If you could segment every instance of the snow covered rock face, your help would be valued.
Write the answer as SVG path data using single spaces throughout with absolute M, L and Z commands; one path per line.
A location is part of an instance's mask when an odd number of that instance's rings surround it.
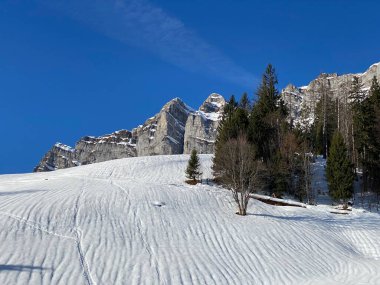
M 223 113 L 223 109 L 226 103 L 224 98 L 220 94 L 213 93 L 207 98 L 201 106 L 198 111 L 190 115 L 187 120 L 185 128 L 184 149 L 185 154 L 191 153 L 192 149 L 196 149 L 198 153 L 213 153 L 215 141 L 217 133 L 217 129 Z
M 34 169 L 34 172 L 52 171 L 53 170 L 72 167 L 76 166 L 80 164 L 76 159 L 76 154 L 74 149 L 66 145 L 60 143 L 56 143 L 45 155 L 40 162 Z
M 56 143 L 51 150 L 48 151 L 43 158 L 35 168 L 34 172 L 52 171 L 53 170 L 66 168 L 110 160 L 120 158 L 132 157 L 136 156 L 136 150 L 135 145 L 133 142 L 132 133 L 126 130 L 121 130 L 108 135 L 97 137 L 93 137 L 87 136 L 80 139 L 76 144 L 75 149 L 60 143 Z
M 183 143 L 185 130 L 185 126 L 187 118 L 192 111 L 192 109 L 182 102 L 178 97 L 169 102 L 162 108 L 160 112 L 153 117 L 149 119 L 141 126 L 133 130 L 137 141 L 136 147 L 138 156 L 166 154 L 183 154 Z
M 306 86 L 300 87 L 296 87 L 290 84 L 282 90 L 282 97 L 290 111 L 290 118 L 294 125 L 298 125 L 303 128 L 309 127 L 314 121 L 314 116 L 316 104 L 320 100 L 321 96 L 320 92 L 322 83 L 330 86 L 332 97 L 335 98 L 343 98 L 344 94 L 351 88 L 351 84 L 354 76 L 357 76 L 363 85 L 363 90 L 368 91 L 371 85 L 373 75 L 380 79 L 380 63 L 377 63 L 370 66 L 364 73 L 339 75 L 335 73 L 329 74 L 324 73 L 320 75 Z
M 136 149 L 133 140 L 131 132 L 126 130 L 122 130 L 111 134 L 99 137 L 91 137 L 87 136 L 82 138 L 77 142 L 75 147 L 77 155 L 77 159 L 83 164 L 89 164 L 97 162 L 101 162 L 121 158 L 132 157 L 136 156 Z
M 178 98 L 172 100 L 165 104 L 159 113 L 149 119 L 143 124 L 132 130 L 132 132 L 125 130 L 118 131 L 111 134 L 98 137 L 87 136 L 80 139 L 74 148 L 58 143 L 50 150 L 45 155 L 38 165 L 34 168 L 34 172 L 49 171 L 81 165 L 128 157 L 188 153 L 194 148 L 200 153 L 212 153 L 216 136 L 217 127 L 221 118 L 223 109 L 225 102 L 224 98 L 220 95 L 213 93 L 206 100 L 199 109 L 199 111 L 195 111 Z

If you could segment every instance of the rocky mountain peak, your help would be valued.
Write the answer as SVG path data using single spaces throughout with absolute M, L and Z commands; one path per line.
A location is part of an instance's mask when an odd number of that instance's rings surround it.
M 120 158 L 138 156 L 169 154 L 178 154 L 187 153 L 194 148 L 200 153 L 212 153 L 218 125 L 221 118 L 225 101 L 221 95 L 214 93 L 208 97 L 197 111 L 188 106 L 178 97 L 171 100 L 165 104 L 157 114 L 147 120 L 141 125 L 135 128 L 131 131 L 125 130 L 120 130 L 113 133 L 97 137 L 93 136 L 84 136 L 76 143 L 75 148 L 59 143 L 53 146 L 53 148 L 47 152 L 34 171 L 48 171 Z
M 183 140 L 186 121 L 190 113 L 194 110 L 186 104 L 178 97 L 171 100 L 163 106 L 159 113 L 150 118 L 142 125 L 133 130 L 137 141 L 136 146 L 138 156 L 154 155 L 161 154 L 178 154 L 183 153 Z
M 292 84 L 288 84 L 283 90 L 283 92 L 294 92 L 299 91 L 299 88 Z
M 191 153 L 192 149 L 196 149 L 200 153 L 213 153 L 217 130 L 220 120 L 222 119 L 224 107 L 226 103 L 225 99 L 220 95 L 216 93 L 212 93 L 203 103 L 200 107 L 199 110 L 189 115 L 186 123 L 184 145 L 184 153 Z
M 215 93 L 213 93 L 208 96 L 208 97 L 203 103 L 200 107 L 199 110 L 206 113 L 218 112 L 222 111 L 226 103 L 224 97 L 219 94 Z
M 190 107 L 186 104 L 178 97 L 176 97 L 165 104 L 162 108 L 160 112 L 165 112 L 163 111 L 170 112 L 175 112 L 175 110 L 179 110 L 183 112 L 189 113 L 194 111 L 194 109 Z

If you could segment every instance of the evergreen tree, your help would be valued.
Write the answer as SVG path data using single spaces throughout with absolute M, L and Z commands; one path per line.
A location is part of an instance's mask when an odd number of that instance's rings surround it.
M 230 96 L 232 97 L 226 105 L 224 109 L 223 117 L 218 127 L 218 134 L 215 145 L 215 152 L 217 152 L 219 147 L 225 143 L 229 139 L 233 138 L 237 138 L 239 134 L 247 133 L 248 123 L 248 112 L 237 105 L 234 96 Z
M 224 107 L 223 112 L 223 116 L 218 126 L 217 133 L 218 133 L 215 144 L 215 152 L 217 152 L 218 147 L 219 147 L 228 139 L 231 126 L 232 115 L 236 107 L 236 104 L 235 99 L 233 94 L 230 99 L 226 104 Z
M 368 167 L 368 180 L 369 187 L 373 192 L 377 194 L 378 203 L 380 198 L 380 174 L 379 176 L 380 170 L 380 87 L 376 77 L 374 75 L 369 93 L 369 100 L 371 101 L 374 114 L 374 120 L 372 130 L 372 138 L 374 141 L 373 145 L 373 149 L 371 153 L 370 161 Z
M 225 105 L 224 110 L 224 117 L 226 117 L 230 116 L 233 111 L 235 110 L 238 105 L 237 103 L 234 95 L 232 95 L 229 100 L 227 104 Z
M 378 170 L 376 166 L 378 159 L 378 152 L 379 146 L 378 137 L 376 134 L 376 118 L 375 103 L 377 95 L 378 85 L 376 78 L 373 81 L 370 91 L 370 97 L 366 97 L 362 90 L 362 86 L 356 76 L 353 81 L 350 95 L 353 113 L 353 135 L 355 144 L 354 145 L 357 155 L 356 162 L 358 167 L 362 168 L 362 183 L 361 191 L 362 203 L 364 199 L 364 193 L 367 192 L 373 178 L 378 175 L 374 170 Z
M 374 104 L 380 106 L 380 87 L 376 76 L 374 76 L 372 80 L 372 82 L 370 90 L 370 97 Z
M 202 175 L 202 172 L 200 172 L 200 163 L 199 158 L 195 149 L 193 149 L 185 172 L 187 178 L 192 180 L 195 181 Z
M 239 107 L 247 111 L 250 111 L 251 107 L 249 99 L 247 93 L 245 92 L 242 96 L 239 103 Z
M 271 157 L 276 149 L 276 126 L 278 126 L 279 120 L 277 112 L 279 108 L 278 105 L 280 96 L 276 86 L 278 82 L 275 70 L 270 63 L 266 69 L 265 73 L 263 75 L 261 84 L 259 87 L 257 92 L 258 100 L 254 105 L 250 116 L 249 137 L 252 143 L 256 146 L 257 156 L 267 162 Z
M 257 92 L 258 99 L 252 109 L 249 119 L 249 138 L 254 147 L 257 159 L 262 160 L 266 167 L 266 175 L 262 175 L 265 180 L 266 187 L 269 193 L 275 193 L 278 197 L 285 191 L 289 189 L 291 181 L 290 174 L 289 161 L 281 150 L 287 133 L 291 130 L 286 121 L 287 110 L 281 98 L 278 90 L 276 86 L 278 81 L 274 68 L 269 64 L 263 75 L 262 80 Z
M 224 108 L 224 112 L 223 117 L 218 127 L 218 133 L 215 144 L 215 153 L 213 161 L 213 169 L 215 177 L 217 177 L 221 169 L 221 157 L 223 157 L 224 146 L 229 140 L 233 139 L 237 139 L 239 135 L 243 135 L 247 133 L 248 125 L 249 122 L 248 117 L 248 112 L 237 105 L 235 100 L 233 96 L 231 98 Z
M 359 81 L 358 77 L 354 77 L 350 94 L 351 104 L 353 111 L 353 123 L 355 143 L 355 148 L 358 150 L 359 154 L 363 153 L 364 149 L 368 144 L 370 139 L 369 136 L 370 129 L 373 125 L 374 117 L 374 111 L 372 103 L 368 98 L 365 98 L 365 94 L 362 90 L 363 86 Z
M 329 155 L 327 160 L 326 175 L 328 182 L 329 192 L 331 197 L 336 200 L 343 200 L 345 206 L 347 206 L 347 200 L 352 196 L 353 192 L 353 188 L 354 176 L 353 167 L 348 156 L 347 151 L 342 135 L 337 131 L 334 134 Z
M 364 99 L 365 97 L 365 95 L 363 91 L 363 84 L 362 84 L 357 76 L 354 76 L 353 79 L 351 86 L 350 95 L 349 93 L 349 98 L 351 102 L 354 107 L 358 106 Z

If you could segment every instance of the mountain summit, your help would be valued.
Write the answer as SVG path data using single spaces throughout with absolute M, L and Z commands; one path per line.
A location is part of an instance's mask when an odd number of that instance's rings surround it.
M 34 169 L 35 172 L 49 171 L 110 160 L 129 157 L 157 155 L 190 153 L 194 147 L 199 153 L 213 153 L 217 128 L 222 117 L 223 108 L 226 102 L 222 95 L 212 93 L 203 103 L 197 111 L 187 105 L 179 98 L 174 98 L 163 106 L 159 113 L 148 119 L 142 124 L 130 131 L 126 130 L 122 130 L 109 134 L 97 137 L 91 136 L 82 137 L 76 144 L 74 148 L 61 143 L 56 143 L 44 156 L 39 163 Z

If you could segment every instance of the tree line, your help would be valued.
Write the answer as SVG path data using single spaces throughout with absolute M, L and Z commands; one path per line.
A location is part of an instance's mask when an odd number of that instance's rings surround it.
M 380 170 L 380 88 L 376 76 L 374 76 L 369 90 L 365 91 L 359 77 L 353 77 L 352 81 L 343 82 L 338 91 L 339 96 L 333 99 L 330 83 L 326 77 L 321 79 L 320 91 L 321 99 L 316 106 L 316 118 L 311 131 L 315 152 L 327 158 L 327 167 L 326 172 L 331 196 L 336 199 L 342 199 L 345 204 L 353 195 L 353 183 L 355 179 L 359 181 L 360 191 L 360 202 L 363 206 L 365 197 L 369 197 L 367 203 L 371 203 L 370 197 L 376 196 L 375 202 L 379 203 L 380 187 L 379 175 Z
M 330 194 L 333 199 L 346 201 L 352 196 L 354 178 L 360 174 L 362 189 L 362 199 L 368 191 L 375 193 L 379 199 L 380 150 L 380 88 L 375 76 L 369 91 L 366 95 L 359 78 L 355 77 L 347 89 L 338 90 L 343 94 L 334 98 L 328 77 L 322 77 L 319 86 L 320 99 L 315 108 L 315 119 L 312 127 L 304 129 L 292 125 L 288 118 L 289 111 L 285 105 L 277 88 L 278 81 L 274 67 L 268 64 L 256 93 L 256 100 L 251 102 L 246 92 L 238 102 L 233 95 L 225 106 L 223 117 L 219 125 L 213 162 L 213 171 L 215 180 L 231 190 L 239 210 L 238 214 L 245 216 L 250 193 L 260 191 L 279 198 L 285 193 L 292 195 L 301 201 L 313 204 L 315 200 L 314 193 L 311 189 L 311 162 L 314 154 L 320 154 L 327 158 L 326 176 L 328 180 Z

